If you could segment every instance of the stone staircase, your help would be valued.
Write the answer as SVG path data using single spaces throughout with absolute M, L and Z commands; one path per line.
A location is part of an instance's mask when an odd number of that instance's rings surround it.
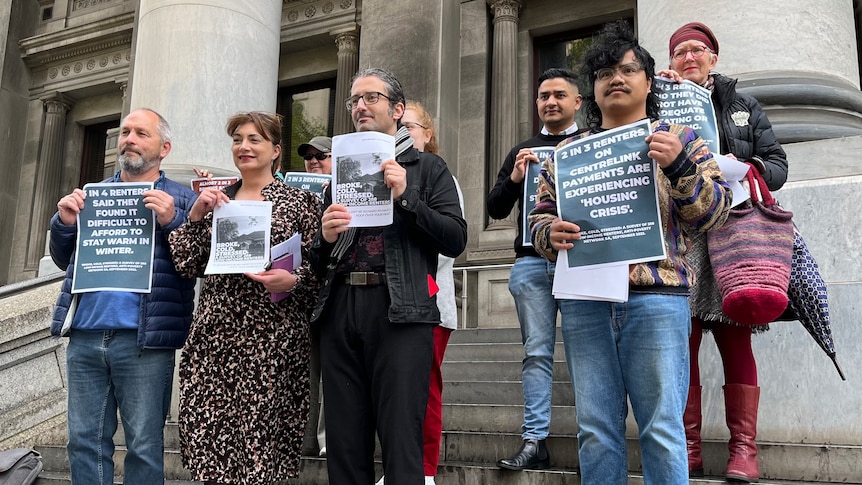
M 558 335 L 554 369 L 555 375 L 551 431 L 548 446 L 552 457 L 550 470 L 519 472 L 500 470 L 494 465 L 498 459 L 511 455 L 519 446 L 523 404 L 520 377 L 522 349 L 519 330 L 512 328 L 458 330 L 452 335 L 444 365 L 444 433 L 437 481 L 438 485 L 546 485 L 579 484 L 574 399 L 566 368 L 561 339 Z M 799 484 L 862 483 L 862 447 L 771 443 L 760 443 L 761 484 Z M 45 469 L 37 485 L 69 485 L 67 453 L 62 445 L 36 447 L 42 453 Z M 182 467 L 178 451 L 177 425 L 169 423 L 166 429 L 166 477 L 169 485 L 190 485 L 189 472 Z M 722 440 L 706 440 L 703 444 L 707 478 L 690 480 L 694 484 L 723 483 L 721 476 L 727 457 L 726 443 Z M 327 485 L 325 458 L 303 457 L 301 477 L 288 481 L 290 485 Z M 630 484 L 642 484 L 639 447 L 634 436 L 635 424 L 629 419 L 629 456 Z M 122 461 L 125 453 L 122 434 L 117 434 L 117 474 L 122 474 Z

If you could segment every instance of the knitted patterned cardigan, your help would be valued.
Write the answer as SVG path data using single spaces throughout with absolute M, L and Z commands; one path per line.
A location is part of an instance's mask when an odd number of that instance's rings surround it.
M 673 293 L 687 293 L 689 287 L 694 284 L 694 274 L 685 260 L 685 253 L 691 245 L 686 231 L 707 231 L 721 226 L 727 218 L 731 204 L 731 192 L 712 154 L 703 140 L 692 130 L 685 126 L 656 121 L 652 123 L 652 131 L 668 131 L 678 136 L 684 149 L 671 165 L 658 171 L 657 183 L 661 220 L 668 257 L 664 260 L 632 264 L 629 272 L 630 290 L 634 292 Z M 557 196 L 554 160 L 552 156 L 542 164 L 537 203 L 529 217 L 532 243 L 537 252 L 548 260 L 555 261 L 557 253 L 551 246 L 549 236 L 551 223 L 557 219 Z M 559 144 L 558 148 L 578 139 L 597 133 L 602 130 L 596 129 L 567 138 Z M 573 252 L 579 248 L 576 240 Z

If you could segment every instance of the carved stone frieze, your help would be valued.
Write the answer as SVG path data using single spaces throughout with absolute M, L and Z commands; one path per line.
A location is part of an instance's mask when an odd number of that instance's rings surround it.
M 130 0 L 72 0 L 69 12 L 69 17 L 76 17 L 79 15 L 83 15 L 100 10 L 118 5 L 119 5 Z
M 284 16 L 288 23 L 296 23 L 317 20 L 332 15 L 336 15 L 346 10 L 350 10 L 355 7 L 354 0 L 321 0 L 307 1 L 296 0 L 292 1 L 285 1 L 284 6 L 285 13 Z
M 102 71 L 113 70 L 118 67 L 128 66 L 130 62 L 130 49 L 125 51 L 101 53 L 95 56 L 81 60 L 75 60 L 60 64 L 56 64 L 48 68 L 47 73 L 47 78 L 51 81 L 60 81 L 66 79 L 72 79 L 79 76 L 88 75 Z

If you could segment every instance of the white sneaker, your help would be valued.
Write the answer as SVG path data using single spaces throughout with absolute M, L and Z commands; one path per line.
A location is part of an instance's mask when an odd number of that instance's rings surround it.
M 321 448 L 319 452 L 319 457 L 326 457 L 327 453 L 326 448 L 325 446 Z
M 433 476 L 425 476 L 425 485 L 436 485 L 435 481 Z M 380 478 L 380 480 L 374 485 L 385 485 L 384 483 L 385 475 Z

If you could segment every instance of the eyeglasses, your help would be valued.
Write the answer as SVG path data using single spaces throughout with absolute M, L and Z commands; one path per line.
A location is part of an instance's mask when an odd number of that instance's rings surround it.
M 381 97 L 391 100 L 388 96 L 382 93 L 374 91 L 370 91 L 360 95 L 355 95 L 351 96 L 345 100 L 345 106 L 348 112 L 352 112 L 357 106 L 360 99 L 362 99 L 366 105 L 372 105 L 377 103 Z
M 405 127 L 409 130 L 412 130 L 417 128 L 426 129 L 428 128 L 418 123 L 408 122 L 404 122 L 403 125 Z
M 688 53 L 691 53 L 693 59 L 697 59 L 703 56 L 707 52 L 712 52 L 709 48 L 700 46 L 689 49 L 681 49 L 674 51 L 672 55 L 672 59 L 677 61 L 681 61 L 685 59 Z
M 627 63 L 613 68 L 609 67 L 596 70 L 594 73 L 598 81 L 606 82 L 613 78 L 618 71 L 623 77 L 631 77 L 643 69 L 643 67 L 636 63 Z
M 313 158 L 315 158 L 319 161 L 325 160 L 325 159 L 330 157 L 331 154 L 328 152 L 320 152 L 312 154 L 307 153 L 302 157 L 305 161 L 309 161 Z

